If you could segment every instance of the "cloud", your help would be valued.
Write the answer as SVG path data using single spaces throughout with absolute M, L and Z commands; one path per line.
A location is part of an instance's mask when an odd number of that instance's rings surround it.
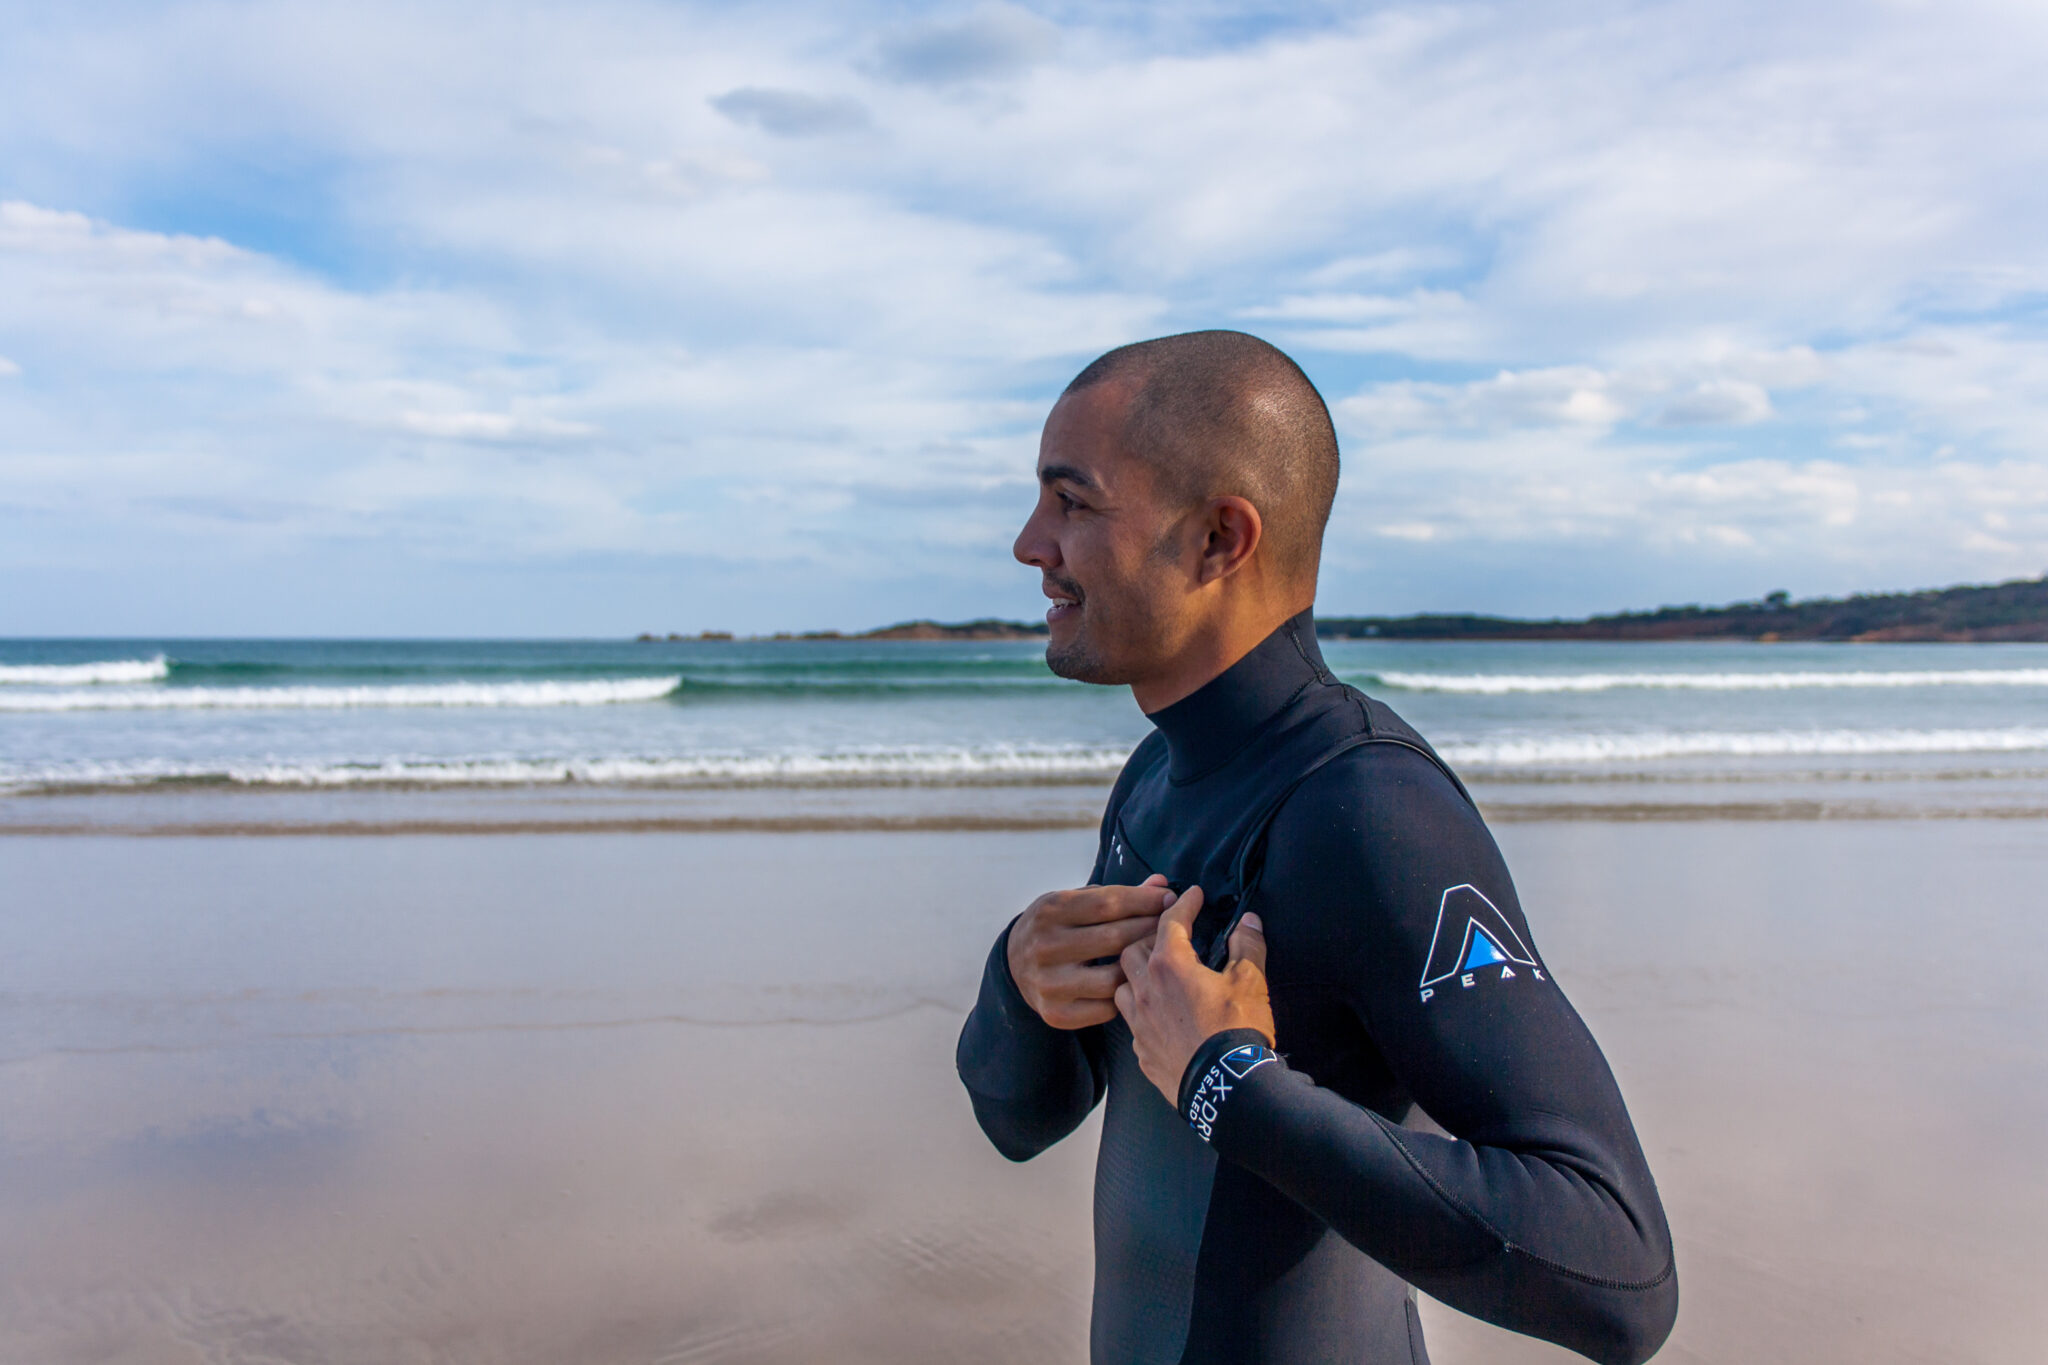
M 1007 4 L 983 4 L 964 19 L 924 21 L 898 30 L 878 42 L 873 66 L 885 80 L 914 85 L 945 86 L 1013 77 L 1053 56 L 1060 44 L 1059 28 L 1029 11 Z
M 1773 414 L 1770 396 L 1761 385 L 1738 379 L 1718 378 L 1700 381 L 1671 397 L 1654 419 L 1660 425 L 1672 427 L 1734 425 L 1748 425 L 1764 421 Z
M 501 440 L 518 436 L 549 437 L 579 437 L 593 435 L 596 429 L 583 423 L 561 421 L 543 417 L 524 417 L 509 413 L 465 411 L 441 412 L 405 411 L 399 415 L 398 425 L 404 430 L 430 436 L 458 439 Z
M 406 568 L 421 613 L 478 598 L 460 572 L 533 581 L 596 556 L 627 566 L 592 608 L 644 619 L 677 588 L 654 564 L 733 565 L 714 625 L 841 625 L 807 604 L 832 591 L 878 617 L 1029 608 L 1029 576 L 1011 576 L 1002 529 L 1023 504 L 1037 421 L 1072 370 L 1110 344 L 1188 327 L 1241 325 L 1289 346 L 1332 400 L 1347 446 L 1346 498 L 1331 541 L 1332 593 L 1463 591 L 1463 606 L 1623 606 L 1664 572 L 1689 596 L 1930 581 L 2037 571 L 2048 563 L 2048 359 L 2048 180 L 2047 18 L 2021 6 L 1726 7 L 1672 0 L 1602 7 L 1391 5 L 1279 24 L 1256 5 L 1060 10 L 1058 26 L 1023 9 L 633 1 L 578 11 L 441 6 L 281 4 L 247 12 L 176 0 L 108 22 L 87 8 L 53 12 L 0 49 L 15 116 L 0 129 L 12 203 L 0 207 L 0 356 L 29 382 L 0 383 L 0 565 L 22 573 L 94 558 L 169 585 L 229 562 L 268 565 L 267 582 L 329 584 L 360 546 Z M 50 603 L 42 629 L 88 630 L 92 598 L 0 593 L 0 601 Z M 599 629 L 561 615 L 527 629 Z
M 1368 354 L 1392 354 L 1434 359 L 1473 359 L 1485 355 L 1489 346 L 1487 320 L 1468 298 L 1454 290 L 1415 290 L 1404 296 L 1347 293 L 1286 296 L 1274 303 L 1241 309 L 1237 315 L 1248 322 L 1276 324 L 1273 335 L 1284 344 L 1313 350 Z
M 754 126 L 780 137 L 808 137 L 860 130 L 870 125 L 867 108 L 857 100 L 842 96 L 818 96 L 799 91 L 756 87 L 740 87 L 713 98 L 710 105 L 736 123 Z
M 1561 426 L 1603 432 L 1627 423 L 1667 428 L 1748 426 L 1770 419 L 1774 410 L 1768 388 L 1754 376 L 1767 376 L 1788 390 L 1814 383 L 1811 373 L 1778 357 L 1738 354 L 1702 358 L 1691 363 L 1648 363 L 1610 370 L 1587 366 L 1560 366 L 1518 371 L 1502 370 L 1487 378 L 1457 384 L 1402 380 L 1373 385 L 1338 402 L 1335 409 L 1340 425 L 1368 438 L 1412 431 L 1512 431 Z

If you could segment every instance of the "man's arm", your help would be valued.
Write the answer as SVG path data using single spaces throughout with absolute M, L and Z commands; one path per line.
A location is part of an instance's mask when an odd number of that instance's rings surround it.
M 955 1060 L 981 1126 L 998 1150 L 1014 1161 L 1028 1159 L 1072 1132 L 1100 1100 L 1106 1083 L 1100 1025 L 1115 1017 L 1113 995 L 1123 976 L 1115 960 L 1128 944 L 1151 936 L 1168 893 L 1162 876 L 1136 886 L 1092 886 L 1042 895 L 1001 934 L 986 965 L 978 1003 L 964 1025 Z
M 1153 998 L 1125 1011 L 1147 1060 L 1147 1014 L 1170 1018 L 1166 996 L 1184 996 L 1183 1011 L 1232 1032 L 1206 1032 L 1191 1019 L 1180 1036 L 1206 1038 L 1172 1081 L 1219 1153 L 1257 1173 L 1405 1279 L 1464 1312 L 1610 1362 L 1641 1362 L 1662 1344 L 1676 1315 L 1677 1292 L 1665 1215 L 1617 1087 L 1598 1047 L 1537 956 L 1501 857 L 1479 818 L 1426 758 L 1395 746 L 1370 746 L 1304 783 L 1272 826 L 1260 898 L 1271 943 L 1234 942 L 1231 970 L 1212 974 L 1167 947 L 1127 955 Z M 1264 1054 L 1241 999 L 1234 1014 L 1198 1002 L 1203 995 L 1265 993 L 1263 972 L 1246 972 L 1246 957 L 1262 965 L 1268 951 L 1274 960 L 1316 965 L 1312 975 L 1348 996 L 1393 1073 L 1452 1138 L 1408 1131 Z M 1159 1029 L 1148 1075 L 1184 1056 Z
M 1012 1161 L 1026 1161 L 1072 1132 L 1101 1099 L 1106 1082 L 1099 1025 L 1073 1031 L 1051 1028 L 1025 1001 L 1011 976 L 1006 953 L 1015 922 L 1000 935 L 986 965 L 978 999 L 964 1026 L 956 1048 L 956 1066 L 980 1126 L 997 1150 Z

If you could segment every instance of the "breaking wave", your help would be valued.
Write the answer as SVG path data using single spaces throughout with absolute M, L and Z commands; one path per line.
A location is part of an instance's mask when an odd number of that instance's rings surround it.
M 39 692 L 0 693 L 0 712 L 54 712 L 108 710 L 322 710 L 391 707 L 491 707 L 495 708 L 589 706 L 658 700 L 670 696 L 682 685 L 680 677 L 490 683 L 455 682 L 374 686 L 180 687 L 119 689 L 98 688 Z
M 1669 731 L 1533 736 L 1437 745 L 1439 751 L 1451 764 L 1476 768 L 1621 763 L 1693 757 L 1869 756 L 2023 752 L 2048 749 L 2048 727 L 2019 727 L 1998 729 L 1769 731 L 1763 732 L 1679 732 Z
M 395 758 L 379 762 L 245 761 L 181 765 L 163 762 L 76 764 L 0 769 L 0 787 L 53 789 L 193 785 L 294 788 L 507 786 L 570 783 L 598 785 L 724 785 L 813 786 L 888 783 L 1032 782 L 1113 779 L 1130 753 L 1128 747 L 1079 745 L 995 745 L 978 747 L 922 747 L 703 754 L 665 757 L 483 758 L 439 761 Z
M 1903 671 L 1689 672 L 1607 672 L 1568 674 L 1442 674 L 1384 671 L 1364 675 L 1367 681 L 1403 691 L 1495 695 L 1525 693 L 1578 693 L 1628 689 L 1655 689 L 1729 691 L 1852 688 L 1967 687 L 2048 687 L 2048 668 Z
M 164 655 L 148 659 L 107 660 L 72 664 L 0 664 L 0 685 L 56 686 L 61 687 L 118 684 L 134 684 L 159 681 L 169 677 L 170 663 Z
M 978 785 L 1111 781 L 1130 754 L 1127 746 L 1078 744 L 996 744 L 980 746 L 921 746 L 718 752 L 656 756 L 392 758 L 364 761 L 281 759 L 150 760 L 0 766 L 0 789 L 45 791 L 198 786 L 286 789 L 509 787 L 570 784 L 596 787 Z M 1991 729 L 1704 732 L 1655 731 L 1535 735 L 1476 741 L 1451 740 L 1436 746 L 1448 762 L 1478 777 L 1491 770 L 1555 767 L 1626 767 L 1670 759 L 2009 754 L 2048 750 L 2048 727 Z

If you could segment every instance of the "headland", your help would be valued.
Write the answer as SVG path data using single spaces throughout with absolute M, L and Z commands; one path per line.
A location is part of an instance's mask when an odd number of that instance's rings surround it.
M 1995 584 L 1795 600 L 1781 590 L 1758 600 L 1715 606 L 1692 604 L 1571 619 L 1528 619 L 1469 613 L 1426 613 L 1394 617 L 1323 615 L 1316 621 L 1319 636 L 1343 639 L 1653 641 L 1699 640 L 1917 643 L 2048 642 L 2048 577 Z M 996 641 L 1044 637 L 1045 622 L 981 618 L 954 624 L 920 619 L 863 631 L 779 632 L 761 639 L 786 640 Z M 705 631 L 695 635 L 642 633 L 641 642 L 734 639 L 730 631 Z

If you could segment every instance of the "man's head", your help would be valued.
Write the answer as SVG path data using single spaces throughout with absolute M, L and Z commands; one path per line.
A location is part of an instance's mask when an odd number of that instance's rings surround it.
M 1254 644 L 1282 621 L 1313 603 L 1320 548 L 1338 480 L 1338 450 L 1327 407 L 1300 368 L 1270 344 L 1236 331 L 1202 331 L 1141 342 L 1109 352 L 1085 368 L 1065 390 L 1045 424 L 1039 459 L 1041 497 L 1015 545 L 1017 559 L 1041 569 L 1050 598 L 1048 662 L 1058 673 L 1088 681 L 1132 684 L 1143 705 L 1176 689 L 1152 681 L 1186 673 L 1192 659 Z

